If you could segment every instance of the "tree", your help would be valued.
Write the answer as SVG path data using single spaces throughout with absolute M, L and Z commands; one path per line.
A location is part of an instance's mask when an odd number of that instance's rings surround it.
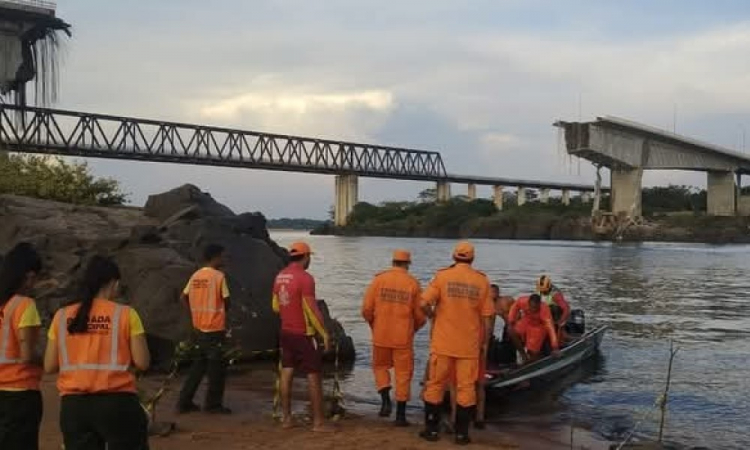
M 433 188 L 429 188 L 422 191 L 418 194 L 418 201 L 425 203 L 432 203 L 436 202 L 437 198 L 437 189 Z
M 92 175 L 87 164 L 75 162 L 70 163 L 59 157 L 8 154 L 0 152 L 0 194 L 13 194 L 77 204 L 107 206 L 124 204 L 128 195 L 122 192 L 118 181 L 110 178 L 97 178 Z

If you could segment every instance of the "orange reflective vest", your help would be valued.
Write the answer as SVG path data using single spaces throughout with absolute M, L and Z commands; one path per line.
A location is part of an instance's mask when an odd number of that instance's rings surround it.
M 188 295 L 193 325 L 197 329 L 203 332 L 213 332 L 225 330 L 226 324 L 226 316 L 225 303 L 222 294 L 222 287 L 224 283 L 224 273 L 218 270 L 208 267 L 204 267 L 193 274 L 188 285 Z
M 67 325 L 75 316 L 80 304 L 72 305 L 60 310 L 55 318 L 56 336 L 59 352 L 60 372 L 57 383 L 61 395 L 92 393 L 136 392 L 135 375 L 128 370 L 131 364 L 129 307 L 107 300 L 95 299 L 89 317 L 87 333 L 68 334 Z
M 33 303 L 32 298 L 14 296 L 5 304 L 0 317 L 0 390 L 38 390 L 42 372 L 41 367 L 23 362 L 20 358 L 20 344 L 18 338 L 18 325 L 27 307 Z

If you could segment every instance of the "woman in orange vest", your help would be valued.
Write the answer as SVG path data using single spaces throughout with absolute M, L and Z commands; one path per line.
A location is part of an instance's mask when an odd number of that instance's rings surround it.
M 130 307 L 114 302 L 119 288 L 120 272 L 116 264 L 109 258 L 94 256 L 87 267 L 82 284 L 82 293 L 76 302 L 57 311 L 50 327 L 44 363 L 45 372 L 51 373 L 60 372 L 57 383 L 61 396 L 60 424 L 66 450 L 100 449 L 117 450 L 148 450 L 148 420 L 136 394 L 135 376 L 130 366 L 142 371 L 148 369 L 150 358 L 143 326 L 137 313 Z
M 42 397 L 39 390 L 39 384 L 42 372 L 40 361 L 34 353 L 41 324 L 40 318 L 34 300 L 23 295 L 32 288 L 36 277 L 42 266 L 40 257 L 29 243 L 20 243 L 8 253 L 0 269 L 0 450 L 35 450 L 39 448 L 38 440 L 39 428 L 42 416 Z

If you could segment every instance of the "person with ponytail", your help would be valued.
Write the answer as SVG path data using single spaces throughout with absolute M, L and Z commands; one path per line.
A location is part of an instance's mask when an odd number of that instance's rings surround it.
M 117 450 L 148 450 L 148 419 L 138 400 L 134 373 L 131 368 L 143 371 L 148 369 L 150 358 L 142 323 L 134 308 L 114 302 L 118 294 L 120 275 L 119 267 L 109 258 L 94 256 L 86 267 L 81 285 L 81 291 L 75 302 L 57 311 L 50 326 L 43 367 L 47 373 L 59 372 L 57 383 L 61 396 L 60 423 L 66 450 L 100 449 Z
M 41 325 L 40 317 L 34 300 L 26 295 L 33 286 L 42 266 L 40 256 L 29 243 L 19 243 L 7 254 L 0 267 L 0 450 L 38 450 L 39 446 L 38 441 L 39 429 L 42 417 L 42 398 L 39 387 L 42 372 L 40 359 L 34 353 Z

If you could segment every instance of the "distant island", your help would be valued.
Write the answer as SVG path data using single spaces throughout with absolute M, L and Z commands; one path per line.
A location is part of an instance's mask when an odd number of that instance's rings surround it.
M 327 222 L 323 220 L 308 219 L 306 218 L 281 218 L 279 219 L 267 219 L 267 228 L 270 229 L 296 230 L 309 231 L 321 227 Z
M 515 198 L 506 198 L 504 210 L 498 210 L 492 201 L 485 199 L 470 200 L 463 197 L 455 197 L 447 202 L 436 202 L 432 190 L 424 191 L 417 201 L 397 202 L 385 202 L 380 204 L 358 203 L 350 215 L 346 227 L 337 227 L 326 221 L 310 233 L 324 235 L 457 238 L 513 239 L 530 240 L 601 240 L 641 242 L 645 241 L 723 243 L 750 243 L 750 217 L 714 217 L 705 215 L 706 191 L 685 186 L 644 188 L 642 197 L 643 218 L 621 221 L 605 213 L 592 214 L 592 205 L 583 203 L 580 198 L 572 198 L 569 205 L 563 205 L 560 198 L 552 198 L 545 204 L 531 194 L 524 205 L 518 206 Z M 600 211 L 608 211 L 610 198 L 606 194 L 601 200 Z

